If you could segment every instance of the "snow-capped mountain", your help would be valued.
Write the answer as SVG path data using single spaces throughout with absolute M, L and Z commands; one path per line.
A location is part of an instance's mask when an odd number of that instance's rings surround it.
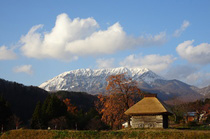
M 39 87 L 44 89 L 48 91 L 64 90 L 75 91 L 82 91 L 92 93 L 92 94 L 99 93 L 99 91 L 103 91 L 106 85 L 107 85 L 106 78 L 111 75 L 113 75 L 125 73 L 134 80 L 141 82 L 146 82 L 144 83 L 150 84 L 154 82 L 155 80 L 159 79 L 164 80 L 164 78 L 156 74 L 150 70 L 146 68 L 133 68 L 129 69 L 124 67 L 123 67 L 118 68 L 100 69 L 95 70 L 87 69 L 81 69 L 65 72 L 45 82 L 39 86 Z
M 52 91 L 65 90 L 71 91 L 86 92 L 92 94 L 97 94 L 105 91 L 106 85 L 107 85 L 107 81 L 106 80 L 108 76 L 113 75 L 125 73 L 134 80 L 138 81 L 139 87 L 140 89 L 146 91 L 153 93 L 157 93 L 159 97 L 165 100 L 175 98 L 191 99 L 191 100 L 195 99 L 199 99 L 203 96 L 194 90 L 196 89 L 192 89 L 193 87 L 180 81 L 176 80 L 167 80 L 160 76 L 156 74 L 150 70 L 146 68 L 130 68 L 120 67 L 120 68 L 98 69 L 94 70 L 90 69 L 81 69 L 65 72 L 41 84 L 39 87 L 44 89 L 48 91 Z

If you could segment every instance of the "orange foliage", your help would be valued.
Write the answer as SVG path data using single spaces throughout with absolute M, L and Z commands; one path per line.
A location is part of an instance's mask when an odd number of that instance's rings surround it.
M 67 98 L 62 101 L 66 104 L 67 107 L 67 111 L 70 113 L 75 114 L 77 113 L 77 107 L 72 105 L 70 102 L 70 99 Z
M 107 84 L 106 90 L 106 94 L 105 96 L 101 95 L 98 96 L 98 101 L 96 103 L 97 110 L 102 114 L 102 121 L 109 125 L 113 128 L 118 128 L 122 125 L 120 124 L 127 119 L 131 119 L 130 118 L 124 114 L 125 111 L 133 105 L 134 105 L 134 101 L 133 100 L 137 95 L 139 96 L 141 95 L 141 91 L 140 90 L 137 86 L 137 83 L 123 74 L 118 74 L 120 75 L 112 75 L 107 78 L 108 86 Z

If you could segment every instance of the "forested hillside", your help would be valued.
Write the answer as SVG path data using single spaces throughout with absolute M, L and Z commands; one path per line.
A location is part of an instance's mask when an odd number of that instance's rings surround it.
M 31 117 L 38 101 L 43 102 L 47 96 L 48 94 L 48 92 L 44 90 L 37 87 L 31 86 L 24 86 L 23 84 L 15 83 L 17 82 L 12 82 L 1 79 L 0 80 L 0 95 L 8 102 L 12 112 L 14 114 L 18 117 L 19 117 L 21 121 L 22 121 L 26 124 Z
M 66 98 L 70 99 L 72 104 L 78 108 L 79 110 L 83 110 L 83 111 L 87 112 L 89 109 L 94 107 L 94 101 L 97 100 L 97 96 L 89 94 L 84 92 L 80 92 L 66 91 L 59 91 L 55 93 L 56 96 L 62 100 L 66 99 Z
M 0 79 L 0 95 L 2 102 L 1 109 L 4 110 L 3 108 L 7 108 L 6 111 L 10 111 L 11 109 L 11 113 L 6 113 L 0 117 L 0 120 L 4 120 L 0 123 L 4 123 L 10 119 L 10 121 L 15 114 L 16 121 L 20 122 L 20 127 L 22 126 L 30 128 L 31 127 L 31 123 L 33 120 L 33 114 L 38 103 L 39 104 L 44 104 L 45 100 L 46 100 L 47 96 L 52 95 L 52 94 L 50 94 L 46 91 L 37 87 L 31 86 L 25 86 L 25 85 Z M 91 95 L 84 92 L 75 92 L 61 91 L 57 91 L 59 92 L 54 92 L 53 95 L 54 95 L 59 98 L 61 102 L 66 99 L 69 99 L 71 104 L 76 107 L 76 110 L 81 112 L 79 112 L 81 118 L 79 119 L 84 119 L 81 124 L 84 125 L 87 121 L 88 120 L 84 121 L 85 113 L 91 113 L 89 112 L 94 109 L 90 109 L 94 107 L 94 103 L 97 98 L 96 96 Z M 12 126 L 7 128 L 8 129 L 14 129 L 15 127 L 13 124 Z M 78 128 L 82 129 L 81 128 L 78 122 Z M 14 124 L 14 121 L 11 123 Z M 50 101 L 49 103 L 50 106 Z

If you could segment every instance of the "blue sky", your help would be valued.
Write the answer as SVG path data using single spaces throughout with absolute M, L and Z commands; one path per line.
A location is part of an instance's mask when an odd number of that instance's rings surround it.
M 210 18 L 210 0 L 184 0 L 170 1 L 162 0 L 158 1 L 154 0 L 134 0 L 130 1 L 120 0 L 111 0 L 101 1 L 95 0 L 83 1 L 79 0 L 75 1 L 67 0 L 54 1 L 50 0 L 39 0 L 33 1 L 21 0 L 17 1 L 13 0 L 0 1 L 0 78 L 25 84 L 26 85 L 39 85 L 45 81 L 63 72 L 83 68 L 89 68 L 93 69 L 102 68 L 111 68 L 124 66 L 129 68 L 140 67 L 146 67 L 168 79 L 177 79 L 196 86 L 203 87 L 210 84 Z

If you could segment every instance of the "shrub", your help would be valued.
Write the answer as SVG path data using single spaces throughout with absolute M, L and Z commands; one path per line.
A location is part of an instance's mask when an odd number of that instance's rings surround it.
M 190 127 L 197 126 L 198 126 L 197 122 L 195 121 L 191 121 L 190 123 L 189 121 L 187 125 Z

